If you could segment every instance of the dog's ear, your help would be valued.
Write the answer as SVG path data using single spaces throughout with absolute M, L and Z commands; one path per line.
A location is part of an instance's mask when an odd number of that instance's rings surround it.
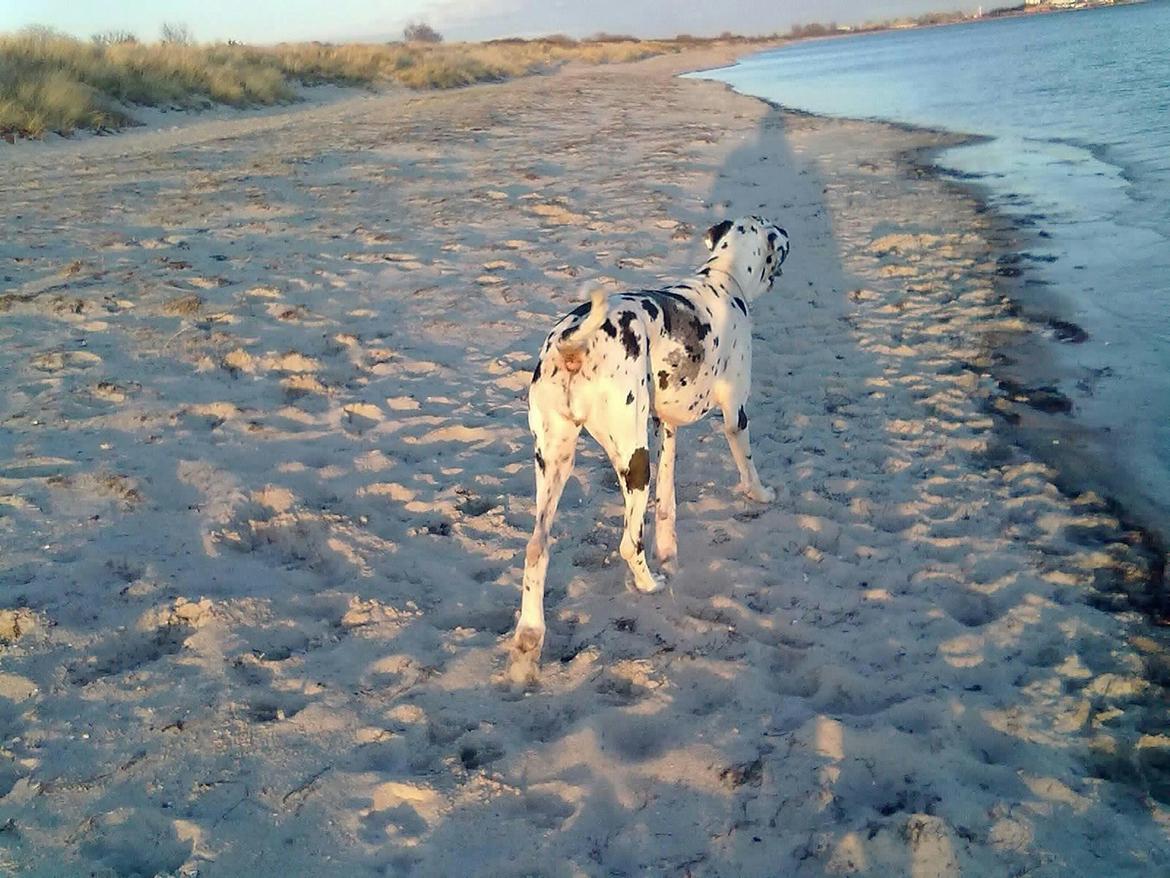
M 704 238 L 704 243 L 709 251 L 713 250 L 716 245 L 722 238 L 732 227 L 733 223 L 727 219 L 708 229 Z

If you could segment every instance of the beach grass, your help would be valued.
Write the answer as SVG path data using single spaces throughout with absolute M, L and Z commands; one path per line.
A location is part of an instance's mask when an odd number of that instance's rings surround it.
M 599 64 L 625 62 L 693 47 L 702 40 L 686 37 L 668 41 L 646 41 L 607 35 L 580 41 L 561 36 L 532 40 L 499 40 L 487 43 L 285 44 L 262 47 L 232 43 L 198 44 L 176 41 L 142 44 L 128 34 L 105 34 L 87 42 L 42 27 L 0 37 L 0 136 L 39 138 L 50 132 L 68 134 L 80 129 L 109 130 L 133 124 L 133 106 L 197 108 L 218 104 L 239 107 L 263 106 L 296 101 L 298 85 L 336 84 L 362 87 L 392 82 L 414 89 L 442 89 L 496 81 L 548 71 L 568 62 Z

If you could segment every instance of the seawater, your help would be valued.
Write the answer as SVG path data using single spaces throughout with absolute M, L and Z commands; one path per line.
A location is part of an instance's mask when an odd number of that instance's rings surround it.
M 821 115 L 897 122 L 983 136 L 980 142 L 944 151 L 935 161 L 946 171 L 983 186 L 994 209 L 1036 229 L 1034 269 L 1062 314 L 1088 331 L 1089 341 L 1053 350 L 1068 377 L 1061 389 L 1074 400 L 1075 416 L 1095 450 L 1099 486 L 1143 513 L 1144 525 L 1170 536 L 1170 2 L 1160 2 L 983 21 L 943 27 L 883 32 L 797 43 L 741 59 L 735 66 L 690 75 L 727 82 L 734 90 Z

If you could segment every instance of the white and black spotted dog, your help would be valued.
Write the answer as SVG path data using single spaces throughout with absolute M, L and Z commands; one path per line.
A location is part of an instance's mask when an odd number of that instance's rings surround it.
M 775 494 L 762 484 L 751 458 L 746 400 L 750 391 L 752 326 L 747 303 L 770 290 L 790 249 L 786 230 L 760 217 L 749 216 L 715 225 L 706 234 L 705 243 L 711 255 L 690 280 L 663 289 L 626 292 L 608 296 L 599 291 L 556 324 L 542 348 L 531 384 L 529 422 L 534 435 L 537 491 L 534 532 L 527 546 L 520 617 L 513 641 L 514 656 L 538 660 L 545 633 L 543 597 L 551 525 L 563 487 L 572 470 L 577 440 L 582 426 L 600 443 L 618 474 L 625 501 L 625 529 L 619 546 L 638 590 L 651 593 L 660 587 L 645 558 L 643 529 L 650 475 L 647 429 L 651 414 L 662 424 L 656 491 L 655 554 L 663 564 L 677 556 L 674 468 L 676 428 L 698 421 L 716 406 L 722 413 L 725 433 L 741 479 L 738 488 L 757 501 L 770 502 Z

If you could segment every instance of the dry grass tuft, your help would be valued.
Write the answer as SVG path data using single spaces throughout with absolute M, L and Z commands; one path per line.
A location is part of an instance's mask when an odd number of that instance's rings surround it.
M 538 40 L 504 40 L 475 44 L 283 44 L 268 48 L 235 44 L 139 43 L 129 34 L 104 34 L 87 43 L 45 28 L 32 28 L 0 38 L 0 136 L 41 137 L 48 132 L 67 134 L 77 129 L 109 130 L 134 123 L 128 109 L 136 105 L 196 108 L 217 104 L 244 107 L 295 101 L 297 84 L 372 85 L 391 81 L 413 89 L 450 88 L 540 73 L 571 61 L 592 64 L 620 63 L 693 47 L 700 42 L 691 37 L 674 41 L 646 41 L 603 35 L 580 42 L 560 35 Z

